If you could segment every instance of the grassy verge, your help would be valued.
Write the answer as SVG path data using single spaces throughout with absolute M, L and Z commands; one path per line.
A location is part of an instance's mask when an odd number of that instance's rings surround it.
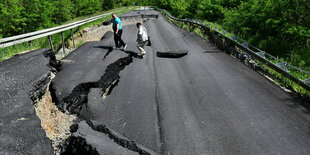
M 310 91 L 308 91 L 300 86 L 296 83 L 290 80 L 286 77 L 280 74 L 257 60 L 255 60 L 260 68 L 264 71 L 265 74 L 273 79 L 276 84 L 287 88 L 297 93 L 304 102 L 309 102 L 310 100 Z M 197 28 L 190 28 L 192 27 L 188 24 L 172 20 L 171 22 L 178 26 L 179 27 L 188 31 L 194 32 L 208 41 L 209 41 L 209 38 L 204 34 L 202 30 L 196 27 Z M 300 79 L 305 79 L 310 78 L 308 74 L 303 73 L 296 70 L 292 70 L 290 73 Z M 220 28 L 216 30 L 222 33 L 221 27 L 218 25 L 213 23 L 207 22 L 205 22 L 206 25 L 207 23 L 210 28 L 214 27 Z M 225 33 L 224 35 L 228 37 L 232 37 L 230 33 Z M 274 63 L 279 63 L 275 60 L 271 61 Z M 281 60 L 286 61 L 284 60 L 287 60 L 282 58 Z M 310 107 L 310 104 L 305 105 Z M 233 54 L 232 57 L 236 58 Z
M 294 82 L 293 82 L 286 77 L 282 75 L 270 68 L 264 64 L 260 62 L 258 62 L 259 67 L 261 67 L 267 74 L 270 77 L 275 81 L 275 83 L 279 85 L 289 89 L 300 94 L 301 96 L 302 97 L 309 100 L 310 98 L 310 92 L 305 89 Z
M 2 61 L 10 58 L 16 54 L 27 51 L 30 51 L 43 48 L 50 48 L 48 40 L 48 38 L 46 37 L 34 40 L 29 43 L 28 42 L 12 46 L 5 48 L 1 48 L 0 51 L 0 61 Z M 81 20 L 98 15 L 110 12 L 114 12 L 122 10 L 121 12 L 118 12 L 118 14 L 121 14 L 132 10 L 137 8 L 136 6 L 135 8 L 129 7 L 121 7 L 119 8 L 118 8 L 101 12 L 88 16 L 79 17 L 64 23 L 62 24 L 66 24 L 74 22 Z M 86 24 L 81 26 L 80 29 L 76 28 L 73 29 L 74 33 L 75 34 L 80 33 L 79 32 L 88 27 L 90 27 L 96 25 L 101 25 L 102 22 L 106 20 L 111 18 L 109 14 L 108 16 L 105 16 L 100 19 Z M 55 50 L 60 47 L 61 47 L 61 35 L 59 32 L 58 34 L 51 35 L 54 49 Z M 64 32 L 63 31 L 65 42 L 67 42 L 71 37 L 71 31 L 69 30 Z M 77 47 L 83 45 L 83 42 L 79 42 L 81 43 L 77 43 Z

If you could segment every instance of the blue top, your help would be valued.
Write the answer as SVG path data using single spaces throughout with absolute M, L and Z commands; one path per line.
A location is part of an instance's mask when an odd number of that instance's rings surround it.
M 119 24 L 119 30 L 121 30 L 122 29 L 121 22 L 120 18 L 116 17 L 113 21 L 113 29 L 115 32 L 117 24 Z

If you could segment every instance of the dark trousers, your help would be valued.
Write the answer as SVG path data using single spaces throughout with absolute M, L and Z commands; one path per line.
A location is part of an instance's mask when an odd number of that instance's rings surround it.
M 114 32 L 114 39 L 116 47 L 126 46 L 125 45 L 125 44 L 123 40 L 121 38 L 122 34 L 122 30 L 118 30 L 118 34 L 115 34 Z M 120 46 L 119 44 L 120 41 Z

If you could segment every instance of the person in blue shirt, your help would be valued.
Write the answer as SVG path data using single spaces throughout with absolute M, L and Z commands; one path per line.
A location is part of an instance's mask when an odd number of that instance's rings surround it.
M 112 16 L 113 19 L 112 20 L 113 23 L 112 26 L 114 33 L 114 38 L 116 49 L 122 47 L 122 45 L 124 50 L 125 50 L 127 46 L 121 38 L 122 34 L 122 24 L 120 18 L 119 19 L 115 13 L 113 13 Z M 120 42 L 120 46 L 119 44 Z

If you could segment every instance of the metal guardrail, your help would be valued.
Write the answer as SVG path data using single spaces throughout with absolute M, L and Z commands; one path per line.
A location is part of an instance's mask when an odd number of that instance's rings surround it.
M 310 91 L 310 78 L 305 79 L 303 80 L 296 77 L 290 73 L 290 70 L 293 69 L 297 71 L 301 72 L 306 75 L 310 75 L 310 73 L 304 70 L 300 69 L 281 60 L 265 52 L 246 42 L 242 43 L 238 42 L 236 36 L 230 33 L 223 29 L 213 25 L 203 23 L 205 22 L 203 21 L 191 19 L 180 19 L 173 16 L 167 11 L 163 9 L 158 9 L 162 12 L 167 15 L 167 17 L 171 20 L 188 23 L 192 25 L 195 25 L 204 29 L 208 29 L 209 31 L 213 31 L 219 34 L 226 40 L 245 52 L 251 57 L 252 57 L 258 60 L 274 70 L 289 79 L 305 89 L 309 91 Z M 278 61 L 280 63 L 274 63 L 267 59 L 267 57 L 270 57 Z M 228 35 L 232 37 L 227 37 Z
M 137 15 L 131 15 L 121 16 L 117 16 L 122 20 L 126 20 L 134 18 L 139 18 L 139 17 L 143 19 L 157 19 L 158 17 L 158 15 L 156 14 L 141 14 Z M 101 24 L 106 25 L 110 25 L 112 23 L 112 19 L 110 20 L 105 21 Z
M 19 44 L 27 42 L 31 42 L 33 40 L 40 39 L 38 38 L 48 37 L 51 48 L 53 51 L 53 46 L 52 42 L 51 35 L 59 33 L 61 33 L 63 50 L 65 50 L 63 32 L 71 29 L 71 35 L 73 42 L 73 46 L 75 49 L 75 44 L 73 34 L 73 28 L 79 27 L 83 25 L 100 19 L 104 16 L 106 16 L 111 14 L 114 12 L 111 12 L 92 17 L 82 20 L 72 23 L 55 27 L 42 30 L 34 32 L 32 32 L 20 35 L 0 39 L 0 48 L 3 48 Z M 123 11 L 124 10 L 119 10 L 121 11 L 116 11 L 115 13 Z M 134 7 L 130 8 L 131 9 Z

